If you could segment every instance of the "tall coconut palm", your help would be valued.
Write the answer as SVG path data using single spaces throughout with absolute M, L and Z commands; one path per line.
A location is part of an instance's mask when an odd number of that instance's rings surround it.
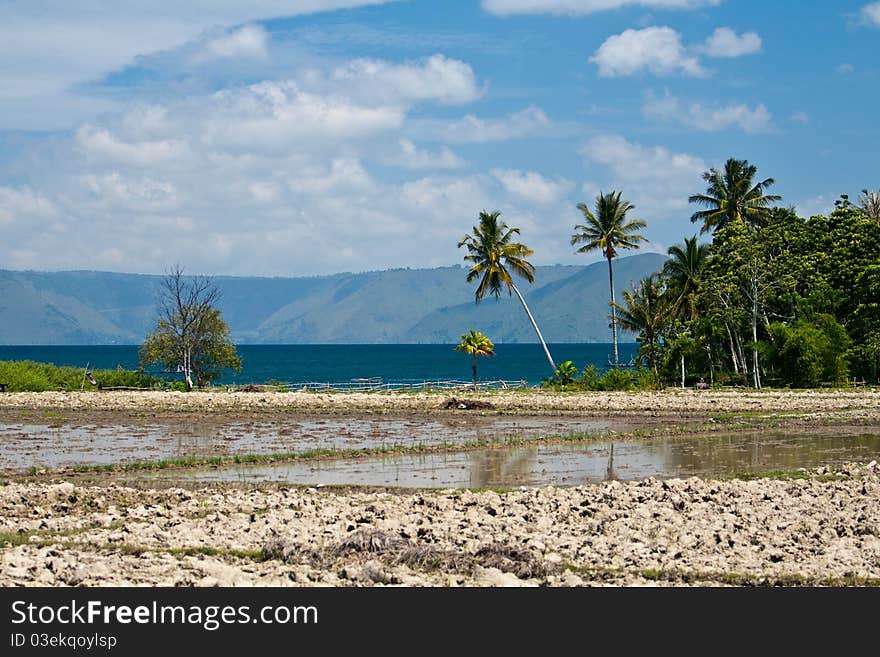
M 769 214 L 771 204 L 780 200 L 782 196 L 765 194 L 766 189 L 776 182 L 772 177 L 756 183 L 753 181 L 758 169 L 747 161 L 730 158 L 725 163 L 722 173 L 713 167 L 702 175 L 708 185 L 706 193 L 691 195 L 687 201 L 705 207 L 691 216 L 691 222 L 703 222 L 701 233 L 713 231 L 735 221 L 744 221 L 753 225 L 762 225 Z
M 640 219 L 628 220 L 626 215 L 636 207 L 621 197 L 621 192 L 612 191 L 608 194 L 600 193 L 596 200 L 595 214 L 583 202 L 577 206 L 587 220 L 585 224 L 575 226 L 575 232 L 571 238 L 571 245 L 582 244 L 577 253 L 586 253 L 600 248 L 608 263 L 611 298 L 611 325 L 615 368 L 619 363 L 617 321 L 612 260 L 618 255 L 618 249 L 634 249 L 639 247 L 639 243 L 646 240 L 638 231 L 646 227 L 646 222 Z
M 870 192 L 865 188 L 859 196 L 859 207 L 865 215 L 875 220 L 880 221 L 880 192 Z
M 556 366 L 535 320 L 518 288 L 515 284 L 511 273 L 518 275 L 530 283 L 534 281 L 535 267 L 525 259 L 534 252 L 525 245 L 513 240 L 514 236 L 521 234 L 519 228 L 512 228 L 500 219 L 500 212 L 488 213 L 484 211 L 479 213 L 479 225 L 473 227 L 473 235 L 467 233 L 458 244 L 458 248 L 467 247 L 468 253 L 463 259 L 472 264 L 467 276 L 467 282 L 480 281 L 475 293 L 475 299 L 478 304 L 488 293 L 499 298 L 504 287 L 510 295 L 516 294 L 526 313 L 539 339 L 552 370 L 555 372 Z
M 639 351 L 639 359 L 645 356 L 651 369 L 658 375 L 659 338 L 665 327 L 668 320 L 668 308 L 666 302 L 664 282 L 657 275 L 652 274 L 630 290 L 623 290 L 624 305 L 616 305 L 617 318 L 621 327 L 639 334 L 638 340 L 641 344 Z
M 477 386 L 477 356 L 491 357 L 495 355 L 493 342 L 486 336 L 480 332 L 472 330 L 461 336 L 461 343 L 455 347 L 455 351 L 463 351 L 473 356 L 472 368 L 473 382 L 474 390 Z
M 670 316 L 685 323 L 694 322 L 699 316 L 699 305 L 703 284 L 705 268 L 710 254 L 710 244 L 698 244 L 698 238 L 695 234 L 692 238 L 686 238 L 683 245 L 674 245 L 668 249 L 669 260 L 664 263 L 663 272 L 667 279 L 670 298 Z M 685 384 L 685 358 L 683 350 L 681 356 L 682 388 Z

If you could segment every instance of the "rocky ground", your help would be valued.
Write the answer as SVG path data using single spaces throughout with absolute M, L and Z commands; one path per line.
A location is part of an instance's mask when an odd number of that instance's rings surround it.
M 486 402 L 496 411 L 528 414 L 571 412 L 582 414 L 679 415 L 683 413 L 693 414 L 794 412 L 824 414 L 840 412 L 877 412 L 880 408 L 880 390 L 869 389 L 790 391 L 711 390 L 669 389 L 663 391 L 563 393 L 532 389 L 488 392 L 414 393 L 227 392 L 221 389 L 191 393 L 164 391 L 97 391 L 75 392 L 11 393 L 0 394 L 0 412 L 51 410 L 139 413 L 154 415 L 158 413 L 227 414 L 252 416 L 256 413 L 312 412 L 349 414 L 353 412 L 387 413 L 440 411 L 453 394 L 457 399 Z
M 112 484 L 80 486 L 69 482 L 39 483 L 10 480 L 0 490 L 0 585 L 297 585 L 499 585 L 776 584 L 809 585 L 880 584 L 880 465 L 846 466 L 831 474 L 821 469 L 802 478 L 715 481 L 699 479 L 605 483 L 583 487 L 530 489 L 505 493 L 458 491 L 404 493 L 277 488 L 234 488 L 140 490 Z

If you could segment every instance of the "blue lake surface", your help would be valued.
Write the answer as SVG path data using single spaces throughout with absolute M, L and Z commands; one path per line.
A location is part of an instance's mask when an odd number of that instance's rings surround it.
M 387 383 L 451 380 L 469 381 L 471 376 L 471 357 L 453 350 L 454 345 L 403 344 L 399 345 L 240 345 L 236 347 L 243 362 L 243 371 L 237 375 L 227 371 L 218 383 L 225 384 L 257 384 L 273 381 L 289 383 L 344 383 L 356 378 L 380 378 Z M 93 369 L 137 369 L 138 359 L 137 345 L 77 346 L 0 346 L 0 360 L 30 360 Z M 480 380 L 526 381 L 533 386 L 552 374 L 540 344 L 497 344 L 495 357 L 478 359 L 478 372 Z M 612 348 L 610 344 L 587 343 L 583 344 L 550 344 L 549 348 L 556 364 L 571 359 L 579 369 L 591 363 L 601 371 L 607 370 Z M 637 344 L 620 344 L 620 361 L 627 362 L 635 355 Z

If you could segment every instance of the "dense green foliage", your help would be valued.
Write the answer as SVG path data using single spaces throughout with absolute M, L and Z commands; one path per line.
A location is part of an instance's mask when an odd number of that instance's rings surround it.
M 701 244 L 696 235 L 670 248 L 664 268 L 623 293 L 622 304 L 614 304 L 611 319 L 639 336 L 638 370 L 613 369 L 601 377 L 590 367 L 579 377 L 572 375 L 573 363 L 565 362 L 545 385 L 553 388 L 607 390 L 664 385 L 710 387 L 719 385 L 816 387 L 880 381 L 880 196 L 864 189 L 855 205 L 843 194 L 827 216 L 800 217 L 791 209 L 773 206 L 781 197 L 765 193 L 773 178 L 756 181 L 757 168 L 744 160 L 729 159 L 722 169 L 705 172 L 706 193 L 690 196 L 689 201 L 703 208 L 691 216 L 712 239 Z
M 29 361 L 0 361 L 0 383 L 6 384 L 8 392 L 33 392 L 93 389 L 97 388 L 85 377 L 86 369 L 77 367 L 61 367 L 48 363 Z M 101 388 L 125 387 L 144 388 L 156 387 L 162 385 L 162 380 L 148 374 L 127 370 L 117 369 L 115 370 L 95 370 L 91 373 Z

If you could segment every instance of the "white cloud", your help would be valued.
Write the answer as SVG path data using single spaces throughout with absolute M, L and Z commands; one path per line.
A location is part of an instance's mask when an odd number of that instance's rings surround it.
M 733 127 L 738 127 L 749 134 L 768 132 L 771 128 L 771 114 L 763 104 L 758 104 L 753 109 L 744 104 L 718 105 L 707 106 L 700 103 L 690 103 L 685 107 L 676 97 L 666 94 L 660 98 L 655 98 L 649 95 L 642 109 L 643 113 L 646 117 L 675 121 L 692 128 L 708 132 L 715 132 Z
M 535 14 L 543 13 L 561 15 L 569 15 L 588 14 L 603 11 L 613 10 L 631 6 L 652 9 L 686 10 L 706 6 L 717 6 L 721 0 L 482 0 L 482 5 L 485 10 L 496 15 Z
M 406 111 L 399 107 L 380 106 L 376 107 L 354 103 L 344 97 L 323 96 L 301 91 L 295 82 L 264 82 L 243 88 L 219 92 L 211 97 L 211 106 L 205 111 L 203 140 L 219 147 L 276 152 L 290 148 L 293 143 L 313 142 L 325 139 L 341 139 L 365 136 L 400 127 Z
M 507 191 L 514 196 L 532 203 L 543 205 L 559 202 L 563 197 L 573 189 L 573 183 L 565 179 L 549 180 L 535 172 L 525 172 L 513 169 L 494 169 L 490 173 L 500 181 Z
M 790 116 L 788 120 L 799 123 L 806 126 L 809 122 L 809 115 L 805 112 L 801 111 L 797 111 Z
M 119 171 L 100 175 L 90 174 L 82 176 L 82 182 L 85 188 L 93 194 L 98 204 L 105 207 L 127 210 L 169 210 L 178 204 L 178 193 L 176 188 L 171 182 L 156 180 L 148 177 L 134 178 L 124 177 Z
M 708 169 L 704 160 L 691 154 L 673 152 L 661 146 L 648 147 L 629 141 L 618 135 L 600 135 L 590 139 L 581 147 L 580 152 L 588 161 L 605 166 L 609 170 L 608 183 L 614 188 L 623 191 L 623 195 L 633 201 L 639 209 L 639 215 L 649 220 L 661 216 L 669 217 L 669 211 L 681 211 L 687 208 L 687 197 L 700 189 L 702 173 Z
M 498 118 L 480 118 L 471 114 L 454 121 L 423 121 L 421 124 L 429 135 L 449 142 L 462 143 L 482 143 L 525 138 L 550 129 L 552 125 L 551 121 L 541 109 L 533 105 L 520 111 Z
M 454 169 L 463 167 L 465 163 L 463 159 L 445 146 L 436 152 L 420 149 L 412 142 L 406 139 L 401 139 L 398 144 L 399 150 L 382 158 L 385 163 L 415 170 L 426 169 Z
M 200 50 L 192 58 L 195 63 L 201 63 L 214 60 L 247 58 L 266 59 L 268 55 L 267 49 L 268 33 L 261 25 L 246 25 L 232 31 L 208 40 Z
M 222 0 L 183 2 L 167 0 L 131 0 L 109 4 L 101 0 L 83 0 L 59 3 L 54 0 L 29 0 L 25 2 L 0 2 L 0 95 L 3 99 L 0 114 L 0 129 L 59 129 L 117 107 L 110 99 L 82 98 L 71 90 L 77 85 L 125 67 L 139 56 L 179 47 L 198 38 L 205 30 L 221 26 L 229 27 L 276 17 L 297 15 L 384 3 L 392 0 L 303 0 L 293 3 L 288 0 L 256 0 L 249 2 Z
M 681 42 L 681 34 L 669 27 L 650 27 L 639 30 L 628 29 L 622 33 L 608 37 L 589 60 L 597 64 L 600 76 L 605 77 L 625 76 L 646 72 L 661 76 L 679 73 L 702 78 L 708 74 L 696 57 L 688 54 Z
M 107 130 L 91 125 L 84 125 L 77 130 L 76 139 L 87 156 L 92 159 L 108 161 L 134 166 L 153 166 L 180 159 L 188 153 L 187 143 L 180 139 L 169 139 L 131 142 L 120 139 Z
M 434 100 L 445 104 L 456 105 L 472 102 L 482 95 L 472 68 L 464 62 L 436 54 L 417 63 L 395 64 L 379 60 L 357 59 L 337 68 L 333 73 L 333 80 L 355 86 L 355 90 L 348 86 L 348 92 L 361 97 L 367 96 L 406 101 Z
M 57 211 L 54 205 L 49 199 L 27 186 L 19 187 L 12 187 L 0 186 L 0 225 L 11 224 L 20 219 L 31 219 L 38 218 L 43 219 L 55 217 Z
M 731 58 L 756 53 L 760 51 L 762 44 L 761 36 L 754 32 L 747 32 L 737 36 L 735 31 L 727 27 L 718 27 L 707 39 L 704 45 L 698 49 L 710 57 Z
M 321 196 L 342 191 L 374 190 L 377 186 L 358 160 L 347 158 L 338 158 L 331 161 L 329 167 L 317 167 L 312 170 L 306 170 L 299 173 L 289 181 L 290 189 L 295 192 L 315 196 Z
M 880 2 L 874 2 L 862 7 L 860 11 L 860 15 L 864 23 L 876 27 L 880 27 Z
M 843 63 L 836 67 L 836 72 L 844 75 L 848 74 L 853 73 L 855 69 L 853 65 L 849 63 Z

